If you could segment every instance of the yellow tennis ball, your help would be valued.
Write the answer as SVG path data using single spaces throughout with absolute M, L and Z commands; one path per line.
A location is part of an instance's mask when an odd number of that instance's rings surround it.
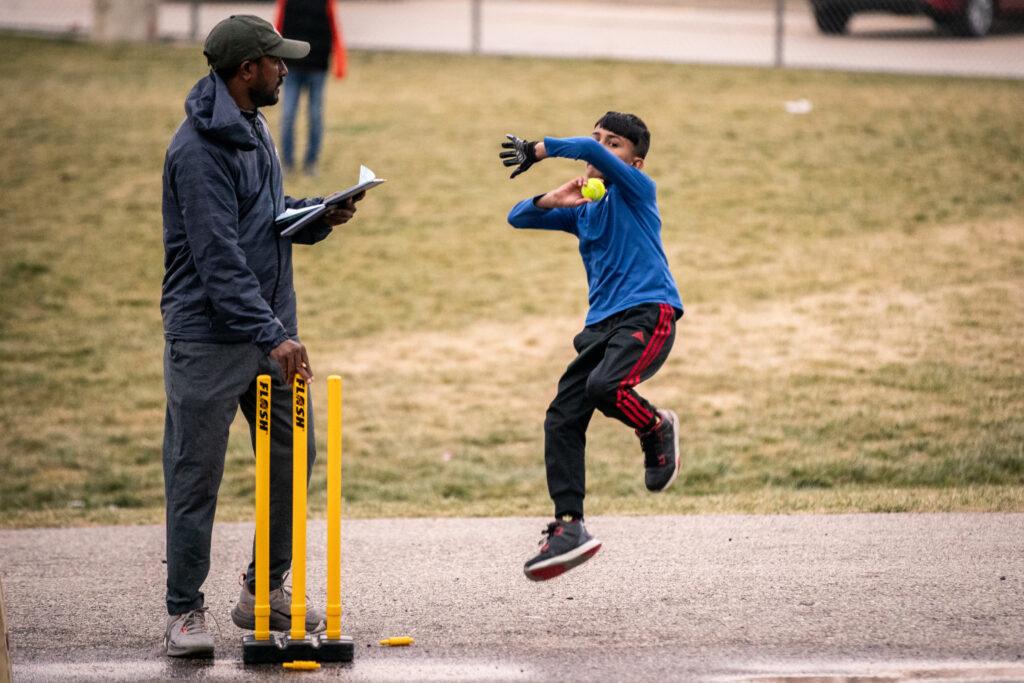
M 581 189 L 581 195 L 593 201 L 600 201 L 606 193 L 606 189 L 602 180 L 598 178 L 589 178 L 586 183 Z

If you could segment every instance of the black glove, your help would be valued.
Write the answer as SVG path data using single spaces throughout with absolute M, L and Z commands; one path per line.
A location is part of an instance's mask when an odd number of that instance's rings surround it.
M 499 155 L 505 167 L 518 166 L 511 174 L 510 178 L 514 178 L 527 170 L 538 161 L 535 148 L 538 143 L 534 141 L 528 141 L 511 134 L 505 135 L 509 141 L 501 144 L 503 150 Z

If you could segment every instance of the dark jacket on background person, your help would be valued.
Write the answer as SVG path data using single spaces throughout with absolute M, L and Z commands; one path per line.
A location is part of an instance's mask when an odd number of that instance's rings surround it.
M 193 87 L 185 102 L 186 118 L 174 134 L 166 155 L 163 176 L 163 234 L 165 250 L 165 274 L 162 287 L 161 308 L 166 340 L 224 343 L 252 342 L 266 353 L 287 339 L 297 337 L 296 297 L 293 285 L 291 242 L 313 244 L 329 235 L 332 229 L 324 223 L 315 223 L 291 238 L 280 238 L 273 219 L 286 208 L 295 208 L 314 203 L 319 199 L 297 200 L 284 196 L 282 174 L 277 154 L 262 113 L 242 113 L 221 79 L 212 72 Z
M 327 70 L 332 48 L 332 29 L 328 18 L 326 0 L 288 0 L 284 6 L 280 32 L 289 38 L 304 41 L 310 43 L 310 52 L 305 58 L 287 61 L 289 68 L 323 71 Z
M 344 78 L 347 70 L 347 54 L 334 0 L 277 0 L 275 26 L 285 38 L 301 40 L 310 43 L 310 53 L 303 59 L 287 61 L 289 68 L 312 71 L 327 71 L 330 60 L 334 61 L 333 71 L 336 78 Z

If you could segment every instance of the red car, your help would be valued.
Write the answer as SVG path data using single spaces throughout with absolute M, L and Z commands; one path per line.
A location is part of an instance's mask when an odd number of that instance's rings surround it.
M 927 14 L 941 27 L 961 35 L 976 37 L 984 36 L 989 32 L 994 18 L 1002 16 L 1024 16 L 1024 0 L 811 0 L 816 22 L 821 32 L 832 34 L 845 33 L 850 16 L 859 12 L 886 12 L 898 14 Z

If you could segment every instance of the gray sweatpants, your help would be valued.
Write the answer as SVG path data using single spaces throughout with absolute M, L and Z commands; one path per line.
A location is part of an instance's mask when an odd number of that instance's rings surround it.
M 255 378 L 263 373 L 272 375 L 271 467 L 270 496 L 270 589 L 277 589 L 291 564 L 292 476 L 292 385 L 284 382 L 280 366 L 251 344 L 222 344 L 170 341 L 165 344 L 164 373 L 167 404 L 163 450 L 166 509 L 167 610 L 172 616 L 202 607 L 205 598 L 200 589 L 209 572 L 212 531 L 219 487 L 223 474 L 229 429 L 240 406 L 250 428 L 250 436 L 254 443 Z M 312 419 L 308 424 L 308 481 L 316 456 Z M 254 565 L 251 559 L 246 576 L 251 590 L 254 582 Z M 312 415 L 312 396 L 308 407 Z

